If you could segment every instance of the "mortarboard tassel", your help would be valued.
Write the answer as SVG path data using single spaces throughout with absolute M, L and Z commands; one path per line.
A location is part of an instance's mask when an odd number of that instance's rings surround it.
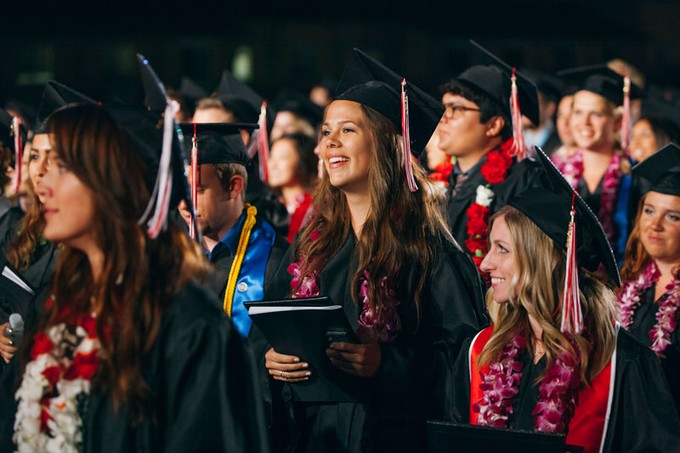
M 522 116 L 519 103 L 517 82 L 516 81 L 516 68 L 513 66 L 511 77 L 511 96 L 510 100 L 511 108 L 513 136 L 513 145 L 511 151 L 512 154 L 517 154 L 519 161 L 525 157 L 527 149 L 523 131 L 522 120 Z
M 21 121 L 19 117 L 15 116 L 12 119 L 12 128 L 14 136 L 15 160 L 15 169 L 13 175 L 13 179 L 12 183 L 13 193 L 15 196 L 19 193 L 22 180 L 22 175 L 23 145 L 20 131 Z
M 267 130 L 267 123 L 266 119 L 267 113 L 267 101 L 263 99 L 260 115 L 258 121 L 258 129 L 255 142 L 257 147 L 256 149 L 259 159 L 259 173 L 260 179 L 264 182 L 268 182 L 268 174 L 267 170 L 268 166 L 269 150 L 269 140 Z
M 191 170 L 192 174 L 191 193 L 191 200 L 193 208 L 191 214 L 190 232 L 190 237 L 195 240 L 197 239 L 196 228 L 197 193 L 197 188 L 199 181 L 198 153 L 197 140 L 197 127 L 195 122 L 194 124 L 194 131 L 192 139 L 191 158 Z
M 402 148 L 405 171 L 408 185 L 411 192 L 416 192 L 418 188 L 413 174 L 411 160 L 410 134 L 409 125 L 409 120 L 408 97 L 406 91 L 406 80 L 402 78 L 401 87 L 401 111 L 403 148 Z
M 148 205 L 140 221 L 140 224 L 147 222 L 147 231 L 148 235 L 151 239 L 155 239 L 166 226 L 172 187 L 172 163 L 171 158 L 172 152 L 173 136 L 175 128 L 175 115 L 179 109 L 179 104 L 173 100 L 168 102 L 164 114 L 163 136 L 162 149 L 156 181 L 152 195 Z M 151 213 L 153 208 L 153 216 L 147 221 L 147 219 Z
M 579 288 L 578 271 L 576 255 L 576 245 L 575 210 L 574 203 L 576 194 L 572 194 L 572 198 L 570 214 L 570 220 L 567 241 L 567 255 L 564 292 L 563 291 L 562 311 L 561 332 L 576 334 L 581 333 L 583 328 L 583 323 L 579 292 Z
M 626 156 L 629 156 L 629 150 L 632 126 L 631 122 L 630 99 L 631 80 L 628 76 L 624 77 L 623 98 L 622 129 L 621 127 L 621 146 Z

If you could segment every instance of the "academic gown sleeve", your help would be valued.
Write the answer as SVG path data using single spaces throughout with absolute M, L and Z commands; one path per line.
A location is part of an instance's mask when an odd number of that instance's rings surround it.
M 422 310 L 417 332 L 413 334 L 407 332 L 414 317 L 403 316 L 405 334 L 394 343 L 381 343 L 382 362 L 376 377 L 375 394 L 377 400 L 390 404 L 395 400 L 394 395 L 399 395 L 399 404 L 405 409 L 421 407 L 421 415 L 438 418 L 443 416 L 446 387 L 446 377 L 453 361 L 457 356 L 464 340 L 475 333 L 488 323 L 484 306 L 481 280 L 474 264 L 467 254 L 459 250 L 451 243 L 442 240 L 436 253 L 437 257 L 421 301 Z M 406 304 L 412 301 L 401 301 Z
M 251 354 L 228 317 L 211 302 L 206 291 L 193 286 L 181 292 L 165 316 L 161 332 L 153 349 L 143 360 L 143 372 L 152 393 L 150 408 L 147 416 L 139 426 L 133 428 L 125 410 L 115 412 L 110 398 L 104 394 L 93 394 L 87 416 L 85 450 L 94 452 L 143 451 L 189 452 L 194 451 L 268 452 L 268 444 Z
M 616 372 L 614 400 L 604 447 L 604 452 L 642 452 L 680 452 L 680 421 L 675 410 L 667 382 L 655 353 L 621 329 L 618 335 Z
M 459 351 L 458 356 L 453 364 L 447 377 L 444 420 L 462 424 L 466 424 L 470 422 L 469 414 L 470 404 L 470 384 L 469 351 L 473 337 L 468 337 L 463 343 Z

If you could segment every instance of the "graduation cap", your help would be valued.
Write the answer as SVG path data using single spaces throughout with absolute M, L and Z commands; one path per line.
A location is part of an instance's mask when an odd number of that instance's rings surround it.
M 659 150 L 632 168 L 632 175 L 634 179 L 641 182 L 642 193 L 652 191 L 664 194 L 676 196 L 680 196 L 680 148 L 677 144 L 670 143 Z
M 418 154 L 422 152 L 435 130 L 444 111 L 443 105 L 425 92 L 359 49 L 354 48 L 350 59 L 344 70 L 336 91 L 340 94 L 334 99 L 354 101 L 369 107 L 386 117 L 404 137 L 404 163 L 410 190 L 417 190 L 410 166 L 411 148 Z
M 201 99 L 209 96 L 208 92 L 196 82 L 187 76 L 182 76 L 179 87 L 176 91 L 177 95 L 182 99 L 186 109 L 192 112 L 195 110 L 196 103 Z
M 258 127 L 258 124 L 248 123 L 180 123 L 180 127 L 185 137 L 192 137 L 196 136 L 196 142 L 198 165 L 204 164 L 235 163 L 246 166 L 250 163 L 246 148 L 239 132 L 244 129 L 252 131 Z M 185 144 L 190 143 L 185 140 Z M 191 151 L 192 146 L 187 151 Z
M 224 105 L 227 108 L 233 112 L 238 122 L 250 123 L 254 123 L 258 122 L 262 104 L 264 99 L 248 85 L 240 81 L 233 76 L 230 71 L 225 69 L 222 74 L 220 82 L 216 91 L 216 96 Z
M 136 54 L 147 105 L 145 115 L 141 115 L 138 108 L 119 106 L 115 108 L 107 106 L 108 110 L 119 125 L 130 134 L 142 153 L 148 167 L 157 169 L 156 175 L 147 181 L 152 189 L 152 196 L 146 211 L 140 220 L 140 224 L 146 222 L 149 237 L 156 238 L 165 227 L 169 210 L 177 207 L 183 199 L 193 214 L 193 208 L 185 175 L 186 159 L 182 146 L 183 137 L 177 133 L 179 129 L 175 126 L 175 115 L 179 108 L 178 102 L 169 99 L 165 87 L 148 61 L 142 54 Z M 162 120 L 162 128 L 159 127 Z
M 542 170 L 535 186 L 519 194 L 508 202 L 527 216 L 562 250 L 567 248 L 572 200 L 575 212 L 576 237 L 575 250 L 578 266 L 593 272 L 603 265 L 609 277 L 615 284 L 620 285 L 620 278 L 616 261 L 605 232 L 597 217 L 541 149 L 537 147 L 536 156 Z
M 563 81 L 555 75 L 535 69 L 523 68 L 521 72 L 525 76 L 535 84 L 539 92 L 543 94 L 546 98 L 555 102 L 559 101 L 565 93 L 565 86 Z
M 624 90 L 627 78 L 614 71 L 605 64 L 594 65 L 578 67 L 562 70 L 555 73 L 566 83 L 573 86 L 575 91 L 589 91 L 602 96 L 615 105 L 620 106 L 624 104 Z M 634 99 L 641 98 L 643 94 L 642 89 L 631 82 L 629 86 L 629 98 Z
M 680 106 L 654 99 L 645 98 L 642 102 L 640 118 L 653 121 L 655 125 L 659 127 L 670 137 L 671 141 L 680 142 Z
M 33 129 L 35 134 L 46 133 L 46 125 L 47 119 L 51 113 L 60 108 L 69 104 L 86 103 L 96 104 L 96 101 L 61 83 L 50 79 L 45 86 L 39 106 L 37 111 L 35 123 Z
M 9 148 L 12 152 L 16 152 L 15 146 L 16 140 L 15 130 L 14 123 L 15 125 L 14 117 L 11 115 L 4 109 L 0 109 L 0 141 L 5 147 Z M 19 128 L 20 132 L 19 136 L 21 143 L 25 143 L 27 136 L 27 129 L 22 123 Z M 14 161 L 11 166 L 14 166 Z
M 309 123 L 315 128 L 321 123 L 323 116 L 323 108 L 312 102 L 309 97 L 295 91 L 284 89 L 271 101 L 271 108 L 277 113 L 284 111 L 288 111 L 303 119 Z

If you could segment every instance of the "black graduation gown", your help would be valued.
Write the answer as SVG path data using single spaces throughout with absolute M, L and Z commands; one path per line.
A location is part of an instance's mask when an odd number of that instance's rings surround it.
M 116 413 L 110 396 L 93 389 L 88 410 L 84 418 L 84 452 L 91 452 L 176 452 L 204 451 L 237 452 L 269 452 L 258 387 L 255 382 L 251 353 L 224 312 L 218 308 L 213 295 L 194 284 L 187 284 L 175 297 L 163 317 L 160 333 L 152 350 L 141 359 L 142 373 L 152 392 L 149 412 L 141 424 L 133 428 L 124 407 Z M 0 451 L 10 451 L 13 419 L 16 403 L 5 379 L 0 390 Z
M 413 267 L 404 262 L 403 275 L 395 291 L 401 304 L 397 308 L 403 328 L 393 343 L 381 343 L 382 362 L 376 376 L 365 379 L 370 395 L 364 403 L 315 404 L 293 403 L 299 439 L 296 451 L 320 452 L 325 451 L 417 451 L 423 447 L 425 440 L 425 419 L 442 411 L 445 371 L 466 336 L 487 323 L 479 274 L 469 256 L 446 241 L 433 239 L 436 259 L 421 300 L 421 316 L 418 324 L 412 304 L 412 290 L 415 277 Z M 331 258 L 320 274 L 320 293 L 331 297 L 335 303 L 342 304 L 352 327 L 356 329 L 360 310 L 352 299 L 352 280 L 358 265 L 354 234 L 350 233 L 341 249 Z M 279 270 L 275 284 L 266 291 L 267 298 L 285 297 L 290 291 L 291 276 L 286 272 L 294 245 Z M 284 398 L 292 399 L 291 394 L 284 389 Z
M 625 331 L 620 328 L 617 339 L 617 352 L 615 385 L 611 410 L 603 452 L 631 452 L 648 451 L 671 452 L 680 451 L 680 420 L 675 412 L 668 387 L 655 354 Z M 534 382 L 536 377 L 543 373 L 545 365 L 545 358 L 534 366 L 528 354 L 524 353 L 522 358 L 523 368 L 518 394 L 509 423 L 510 427 L 529 431 L 533 431 L 533 419 L 532 412 L 538 399 L 538 386 Z M 470 386 L 468 352 L 472 338 L 466 340 L 451 373 L 447 399 L 448 405 L 448 420 L 460 423 L 469 423 L 470 395 Z
M 451 173 L 449 184 L 447 212 L 448 222 L 454 237 L 465 250 L 464 242 L 467 238 L 467 219 L 466 210 L 475 202 L 477 187 L 487 183 L 480 170 L 482 165 L 478 165 L 463 183 L 455 196 L 451 197 L 451 192 L 456 182 L 455 172 Z M 532 159 L 526 158 L 521 161 L 513 163 L 509 169 L 505 180 L 501 183 L 491 187 L 495 195 L 490 207 L 492 213 L 496 212 L 511 199 L 533 185 L 540 172 L 539 164 Z M 487 160 L 485 155 L 479 163 L 481 164 Z
M 259 216 L 270 223 L 276 231 L 278 236 L 285 238 L 287 234 L 290 218 L 289 214 L 285 205 L 278 200 L 278 198 L 270 188 L 257 177 L 253 177 L 252 172 L 249 172 L 250 175 L 245 197 L 245 202 L 249 203 L 257 208 Z M 256 172 L 258 166 L 254 166 Z
M 642 298 L 641 303 L 636 310 L 633 316 L 633 322 L 628 330 L 636 339 L 647 346 L 651 346 L 651 341 L 649 336 L 649 332 L 656 324 L 656 316 L 659 307 L 658 303 L 654 303 L 654 287 L 647 289 Z M 661 359 L 661 365 L 669 384 L 670 389 L 678 414 L 680 414 L 680 329 L 676 328 L 671 336 L 671 344 L 667 346 L 664 352 L 664 358 Z M 667 297 L 668 293 L 661 297 L 663 298 Z

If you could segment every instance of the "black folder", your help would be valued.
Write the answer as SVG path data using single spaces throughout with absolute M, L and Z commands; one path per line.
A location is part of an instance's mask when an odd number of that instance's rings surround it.
M 511 452 L 562 453 L 567 452 L 574 453 L 584 451 L 579 447 L 573 447 L 565 444 L 566 435 L 557 433 L 547 433 L 530 431 L 505 429 L 432 420 L 427 420 L 427 426 L 428 452 L 447 453 L 445 452 L 475 453 L 493 451 Z
M 359 342 L 346 317 L 342 306 L 334 304 L 330 297 L 322 297 L 245 302 L 246 307 L 253 322 L 277 352 L 298 357 L 309 364 L 309 368 L 312 373 L 308 381 L 290 384 L 296 400 L 307 402 L 358 402 L 366 397 L 366 380 L 346 373 L 332 365 L 325 352 L 329 344 L 334 341 Z
M 0 254 L 0 322 L 6 322 L 11 314 L 15 313 L 19 313 L 25 318 L 35 295 L 35 289 L 26 281 L 18 270 L 12 266 L 2 254 Z

